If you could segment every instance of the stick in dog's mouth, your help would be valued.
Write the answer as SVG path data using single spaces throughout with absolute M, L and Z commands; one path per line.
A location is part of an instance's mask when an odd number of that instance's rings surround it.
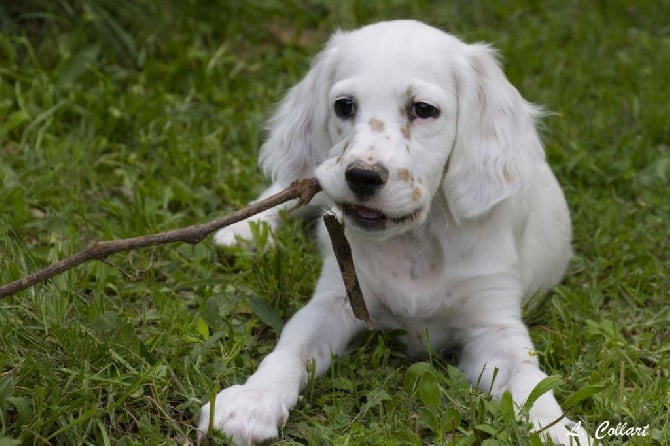
M 350 246 L 344 232 L 344 225 L 334 214 L 324 213 L 323 218 L 330 237 L 334 252 L 336 258 L 341 272 L 347 295 L 355 317 L 365 322 L 369 330 L 373 330 L 373 325 L 369 315 L 355 270 Z

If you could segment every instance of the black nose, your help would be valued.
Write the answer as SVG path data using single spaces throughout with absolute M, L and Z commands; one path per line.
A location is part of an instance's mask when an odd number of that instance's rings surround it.
M 389 171 L 379 163 L 371 165 L 361 162 L 354 162 L 348 166 L 345 172 L 345 178 L 349 187 L 358 199 L 362 201 L 369 198 L 387 182 Z

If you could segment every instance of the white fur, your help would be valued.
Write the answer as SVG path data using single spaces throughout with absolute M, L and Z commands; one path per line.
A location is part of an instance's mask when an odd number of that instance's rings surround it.
M 493 50 L 482 44 L 467 44 L 446 33 L 414 21 L 390 21 L 335 34 L 315 60 L 306 77 L 289 91 L 269 125 L 269 137 L 260 154 L 261 165 L 275 181 L 270 191 L 277 191 L 295 179 L 316 176 L 322 184 L 321 202 L 341 212 L 343 203 L 358 204 L 345 179 L 345 168 L 354 162 L 379 163 L 389 171 L 387 183 L 362 204 L 385 214 L 389 219 L 382 230 L 372 231 L 359 227 L 347 216 L 344 220 L 362 290 L 376 329 L 403 329 L 409 353 L 419 353 L 425 346 L 427 332 L 432 349 L 459 348 L 461 352 L 459 367 L 474 384 L 499 396 L 508 389 L 519 406 L 543 377 L 520 311 L 524 297 L 561 281 L 571 255 L 570 215 L 562 192 L 546 161 L 534 123 L 540 111 L 522 98 L 502 73 Z M 311 301 L 287 322 L 277 346 L 245 384 L 222 390 L 215 399 L 214 427 L 232 436 L 236 444 L 255 444 L 278 435 L 308 378 L 308 367 L 314 360 L 317 376 L 328 370 L 332 355 L 341 355 L 349 341 L 366 327 L 353 316 L 329 241 L 322 227 L 319 234 L 324 257 L 323 270 Z M 544 427 L 563 415 L 552 393 L 544 394 L 529 411 L 535 428 Z M 218 244 L 230 244 L 250 234 L 244 223 L 223 229 L 215 236 Z M 344 96 L 353 98 L 358 107 L 354 118 L 344 120 L 334 114 L 334 100 Z M 408 117 L 414 102 L 426 102 L 440 109 L 437 118 Z M 570 444 L 565 419 L 545 431 L 557 442 Z M 199 428 L 202 436 L 208 431 L 210 404 L 203 406 Z M 274 210 L 255 218 L 275 226 L 280 222 Z M 582 444 L 591 441 L 583 430 L 578 430 Z M 492 384 L 494 368 L 499 370 Z

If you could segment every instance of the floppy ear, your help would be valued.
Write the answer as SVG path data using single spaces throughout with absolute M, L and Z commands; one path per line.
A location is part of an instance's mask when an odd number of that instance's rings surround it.
M 509 83 L 498 63 L 495 52 L 485 44 L 466 45 L 467 57 L 454 71 L 458 104 L 457 132 L 443 182 L 443 189 L 450 209 L 456 220 L 473 218 L 484 214 L 499 202 L 526 187 L 534 166 L 544 159 L 544 152 L 535 127 L 535 119 L 541 114 L 539 109 L 523 99 L 515 87 Z
M 336 42 L 340 33 L 336 33 L 330 40 L 326 47 L 313 60 L 310 70 L 300 82 L 290 89 L 267 124 L 268 138 L 261 148 L 259 163 L 268 176 L 275 182 L 288 185 L 294 180 L 313 176 L 315 167 L 325 158 L 330 146 L 327 128 L 327 120 L 331 105 L 327 102 L 332 80 L 337 47 Z

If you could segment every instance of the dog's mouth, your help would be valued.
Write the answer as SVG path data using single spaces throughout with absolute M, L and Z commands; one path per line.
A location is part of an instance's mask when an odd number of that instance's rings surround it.
M 413 221 L 415 217 L 419 214 L 420 209 L 401 217 L 391 217 L 378 210 L 361 205 L 349 204 L 339 204 L 342 210 L 344 215 L 356 228 L 368 231 L 381 231 L 387 228 L 389 224 L 400 224 Z

